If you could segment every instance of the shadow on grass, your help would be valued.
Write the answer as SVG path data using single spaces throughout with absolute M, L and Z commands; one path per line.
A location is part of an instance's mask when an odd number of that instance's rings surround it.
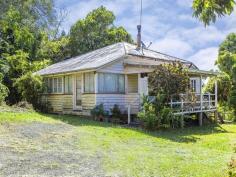
M 164 129 L 152 132 L 144 130 L 140 128 L 134 128 L 110 123 L 102 122 L 95 121 L 85 117 L 80 116 L 66 115 L 47 114 L 39 113 L 42 115 L 52 118 L 52 119 L 61 121 L 67 124 L 69 124 L 73 126 L 90 126 L 103 127 L 118 128 L 129 129 L 129 130 L 138 132 L 149 136 L 161 138 L 181 143 L 192 143 L 196 142 L 200 139 L 196 136 L 203 135 L 213 134 L 220 133 L 231 133 L 222 128 L 219 124 L 215 124 L 205 125 L 201 127 L 189 127 L 181 129 Z

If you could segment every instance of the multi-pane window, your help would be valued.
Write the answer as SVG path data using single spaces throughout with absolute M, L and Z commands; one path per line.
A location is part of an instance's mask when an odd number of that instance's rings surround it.
M 45 81 L 47 93 L 62 93 L 63 91 L 62 87 L 63 83 L 63 78 L 61 77 L 57 77 L 53 78 L 46 78 Z
M 125 91 L 125 80 L 124 75 L 120 74 L 102 73 L 98 73 L 98 92 L 101 93 L 124 93 Z
M 72 94 L 72 76 L 70 75 L 66 76 L 64 78 L 64 93 L 67 94 Z
M 94 89 L 95 91 L 94 86 L 94 73 L 92 72 L 90 73 L 85 73 L 84 76 L 84 92 L 87 93 L 94 93 Z

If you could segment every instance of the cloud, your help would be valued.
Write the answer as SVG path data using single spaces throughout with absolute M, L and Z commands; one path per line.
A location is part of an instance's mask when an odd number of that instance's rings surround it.
M 171 55 L 182 58 L 184 58 L 188 55 L 193 51 L 192 47 L 187 43 L 185 41 L 169 38 L 164 38 L 160 40 L 154 42 L 151 46 L 152 49 L 155 50 Z
M 176 1 L 178 6 L 185 8 L 191 8 L 192 6 L 192 0 L 178 0 Z
M 191 56 L 187 59 L 197 65 L 200 69 L 205 70 L 216 69 L 217 67 L 215 66 L 215 62 L 217 58 L 218 54 L 218 47 L 210 47 L 208 48 L 199 50 L 197 53 L 192 56 Z

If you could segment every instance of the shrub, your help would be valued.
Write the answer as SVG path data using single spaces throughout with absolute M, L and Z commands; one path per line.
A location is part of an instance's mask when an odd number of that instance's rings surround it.
M 26 74 L 17 79 L 16 80 L 14 84 L 21 95 L 23 99 L 32 104 L 36 109 L 39 104 L 39 99 L 40 95 L 43 91 L 43 84 L 41 76 L 32 74 L 31 72 L 30 72 Z
M 143 103 L 143 109 L 142 111 L 138 113 L 138 117 L 144 124 L 144 128 L 149 130 L 153 130 L 157 129 L 157 128 L 159 125 L 159 121 L 156 115 L 156 112 L 155 107 L 152 103 L 148 102 L 144 102 L 146 103 Z
M 5 99 L 8 95 L 9 90 L 8 89 L 3 83 L 2 85 L 2 79 L 3 77 L 0 72 L 0 106 L 5 100 Z
M 121 111 L 118 105 L 116 103 L 113 108 L 110 110 L 112 114 L 113 117 L 116 118 L 121 118 Z
M 98 120 L 103 121 L 104 117 L 108 115 L 108 113 L 109 112 L 105 111 L 103 104 L 99 104 L 101 105 L 96 105 L 91 111 L 91 115 L 96 119 L 94 120 Z
M 165 99 L 165 95 L 163 94 L 157 94 L 155 101 L 154 99 L 150 100 L 147 96 L 143 97 L 142 111 L 138 113 L 138 117 L 144 124 L 144 128 L 151 130 L 154 130 L 161 127 L 166 128 L 171 128 L 169 127 L 176 128 L 183 127 L 184 125 L 182 116 L 176 116 L 173 114 L 173 110 L 167 106 L 166 106 L 164 101 Z

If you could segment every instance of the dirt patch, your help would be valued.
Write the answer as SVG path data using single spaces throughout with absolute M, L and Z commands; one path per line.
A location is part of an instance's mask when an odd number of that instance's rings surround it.
M 78 142 L 80 137 L 77 134 L 75 135 L 73 126 L 66 124 L 51 124 L 36 122 L 22 125 L 6 124 L 0 125 L 0 176 L 65 176 L 105 176 L 104 172 L 101 166 L 101 157 L 98 155 L 89 156 L 79 149 L 75 142 Z

